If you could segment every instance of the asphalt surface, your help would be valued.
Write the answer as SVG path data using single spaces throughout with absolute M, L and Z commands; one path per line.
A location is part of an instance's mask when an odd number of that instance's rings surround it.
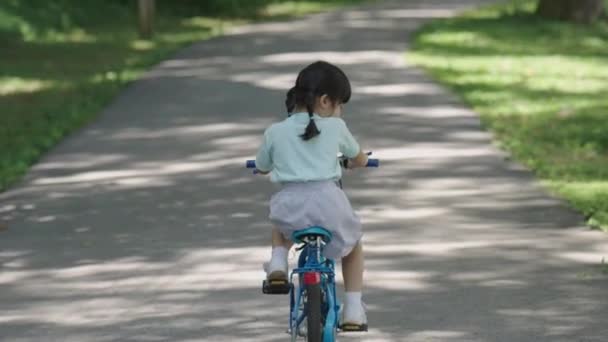
M 0 261 L 0 341 L 286 341 L 287 297 L 261 295 L 262 265 L 270 254 L 267 202 L 274 188 L 264 177 L 254 177 L 242 165 L 253 156 L 265 127 L 284 116 L 283 98 L 302 66 L 321 58 L 340 65 L 352 79 L 354 96 L 346 108 L 346 122 L 363 146 L 383 161 L 381 169 L 351 171 L 345 177 L 346 191 L 364 222 L 366 263 L 366 300 L 370 325 L 369 333 L 341 335 L 340 341 L 488 341 L 608 341 L 608 278 L 598 266 L 608 254 L 608 236 L 586 229 L 583 218 L 540 187 L 529 172 L 505 158 L 505 154 L 492 145 L 490 135 L 481 129 L 478 117 L 452 95 L 409 64 L 405 56 L 410 34 L 423 23 L 487 1 L 414 0 L 410 1 L 381 1 L 343 11 L 316 15 L 300 20 L 242 27 L 227 36 L 195 44 L 161 64 L 125 90 L 94 122 L 59 145 L 34 167 L 22 182 L 0 196 Z

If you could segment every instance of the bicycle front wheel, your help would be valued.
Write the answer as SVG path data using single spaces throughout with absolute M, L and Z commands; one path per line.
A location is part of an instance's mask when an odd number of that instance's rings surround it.
M 309 285 L 306 285 L 307 299 L 307 342 L 322 342 L 322 334 L 321 295 L 321 289 L 320 284 L 313 284 Z

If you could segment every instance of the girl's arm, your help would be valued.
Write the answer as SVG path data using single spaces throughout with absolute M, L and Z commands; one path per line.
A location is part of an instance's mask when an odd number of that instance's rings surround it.
M 349 160 L 348 167 L 351 168 L 364 167 L 367 165 L 368 161 L 368 155 L 362 151 L 360 151 L 356 157 Z
M 258 173 L 264 175 L 269 174 L 273 168 L 273 164 L 271 152 L 271 144 L 269 134 L 269 129 L 267 129 L 264 134 L 263 142 L 259 148 L 256 157 L 256 168 Z

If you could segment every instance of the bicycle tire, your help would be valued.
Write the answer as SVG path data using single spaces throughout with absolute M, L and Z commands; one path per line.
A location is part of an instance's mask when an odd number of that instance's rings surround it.
M 322 325 L 321 302 L 321 289 L 320 284 L 316 284 L 312 285 L 306 285 L 307 299 L 307 342 L 322 342 Z

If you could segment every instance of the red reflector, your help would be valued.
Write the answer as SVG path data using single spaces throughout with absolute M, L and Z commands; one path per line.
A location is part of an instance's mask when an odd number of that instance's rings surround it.
M 319 284 L 320 282 L 320 273 L 316 272 L 308 272 L 304 273 L 304 278 L 303 280 L 305 285 L 310 285 Z

